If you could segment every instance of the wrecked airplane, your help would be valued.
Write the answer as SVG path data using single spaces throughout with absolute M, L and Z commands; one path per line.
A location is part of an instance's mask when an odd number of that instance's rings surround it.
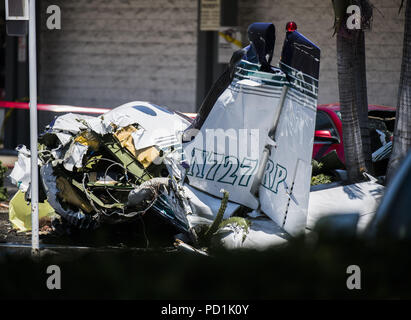
M 149 215 L 157 215 L 174 227 L 178 245 L 193 251 L 212 245 L 222 245 L 228 248 L 262 248 L 287 242 L 289 238 L 305 231 L 317 217 L 336 212 L 343 207 L 359 212 L 368 220 L 376 208 L 384 188 L 372 180 L 352 186 L 336 183 L 326 186 L 319 186 L 310 192 L 312 154 L 316 113 L 320 59 L 320 49 L 296 30 L 295 23 L 289 23 L 278 67 L 271 66 L 275 41 L 275 26 L 269 23 L 253 23 L 248 30 L 250 45 L 234 53 L 227 69 L 210 90 L 194 120 L 180 113 L 146 102 L 136 101 L 125 104 L 98 117 L 68 114 L 56 118 L 46 129 L 38 141 L 42 201 L 47 201 L 61 220 L 75 228 L 93 230 L 104 224 L 122 223 Z M 18 148 L 19 158 L 10 177 L 30 201 L 30 151 L 23 146 Z M 349 201 L 350 205 L 341 206 L 339 202 Z

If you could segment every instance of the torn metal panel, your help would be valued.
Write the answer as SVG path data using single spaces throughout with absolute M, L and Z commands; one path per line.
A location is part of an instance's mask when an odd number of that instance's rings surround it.
M 56 186 L 59 191 L 57 196 L 64 202 L 72 205 L 78 207 L 86 213 L 90 214 L 93 210 L 93 207 L 85 201 L 85 199 L 74 189 L 72 185 L 68 180 L 61 176 L 56 178 Z
M 139 101 L 136 101 L 127 103 L 108 112 L 101 116 L 102 122 L 109 132 L 113 132 L 113 129 L 123 128 L 136 123 L 144 129 L 149 131 L 153 134 L 160 137 L 160 133 L 167 136 L 183 130 L 189 125 L 189 121 L 188 121 L 177 114 L 164 108 L 147 102 Z
M 137 162 L 133 156 L 127 149 L 123 148 L 119 142 L 111 135 L 105 135 L 102 139 L 104 145 L 116 159 L 122 163 L 126 170 L 137 178 L 140 183 L 151 179 L 155 176 L 143 167 L 144 166 Z
M 163 163 L 164 164 L 165 164 L 168 170 L 170 176 L 174 178 L 175 180 L 179 182 L 183 182 L 185 179 L 186 175 L 186 171 L 188 167 L 187 163 L 184 159 L 184 154 L 182 148 L 182 146 L 180 146 L 174 150 L 163 155 L 162 159 Z
M 155 145 L 155 140 L 150 133 L 150 131 L 148 131 L 142 128 L 140 128 L 131 134 L 133 135 L 132 136 L 135 149 L 139 150 L 142 149 Z
M 205 223 L 210 224 L 215 218 L 220 207 L 221 203 L 221 199 L 207 194 L 190 186 L 191 185 L 184 185 L 184 191 L 186 196 L 192 209 L 193 215 L 188 215 L 188 218 L 192 226 L 200 223 Z M 225 210 L 223 218 L 226 219 L 232 216 L 234 212 L 240 208 L 240 205 L 229 201 Z
M 162 163 L 159 159 L 161 155 L 162 151 L 161 153 L 156 147 L 149 147 L 144 149 L 143 149 L 138 152 L 137 159 L 144 167 L 144 168 L 148 168 L 151 164 L 156 163 Z
M 85 187 L 84 188 L 84 184 L 77 181 L 73 179 L 71 182 L 76 188 L 84 193 L 90 202 L 94 209 L 95 213 L 99 213 L 102 211 L 97 208 L 98 207 L 99 207 L 107 209 L 123 209 L 126 205 L 117 201 L 113 202 L 115 203 L 108 204 L 104 202 Z
M 193 236 L 191 232 L 191 227 L 187 218 L 187 215 L 191 214 L 191 209 L 188 204 L 184 189 L 177 185 L 173 179 L 174 178 L 169 178 L 167 188 L 163 188 L 159 190 L 159 195 L 154 203 L 152 207 L 154 211 L 174 225 L 178 230 L 191 236 Z
M 78 143 L 84 146 L 90 147 L 92 151 L 98 151 L 100 144 L 99 140 L 98 139 L 95 134 L 90 131 L 82 131 L 79 135 L 78 134 L 74 140 L 74 142 Z
M 70 142 L 72 138 L 72 135 L 70 134 L 65 133 L 61 132 L 56 132 L 55 134 L 59 140 L 62 146 L 64 146 Z
M 283 245 L 287 243 L 291 237 L 279 226 L 268 217 L 261 217 L 257 218 L 249 218 L 250 226 L 247 230 L 235 223 L 227 225 L 217 231 L 212 239 L 212 244 L 215 246 L 222 246 L 228 249 L 237 249 L 242 248 L 262 250 L 269 248 L 269 247 Z
M 316 186 L 315 191 L 311 191 L 309 204 L 306 228 L 312 230 L 316 222 L 321 218 L 330 215 L 343 214 L 351 214 L 356 213 L 360 215 L 359 228 L 364 228 L 368 221 L 370 221 L 375 214 L 385 190 L 383 186 L 377 183 L 370 181 L 349 185 L 333 184 L 327 188 L 327 185 L 320 186 Z
M 113 134 L 117 139 L 123 148 L 125 148 L 135 157 L 137 157 L 137 152 L 133 142 L 133 138 L 132 134 L 138 130 L 133 125 L 129 125 L 129 126 L 119 129 Z
M 83 158 L 84 156 L 87 152 L 89 147 L 86 145 L 81 144 L 77 142 L 73 142 L 70 146 L 69 150 L 66 152 L 63 161 L 64 168 L 69 171 L 73 171 L 74 168 L 82 168 L 83 166 Z
M 76 135 L 81 131 L 87 129 L 87 127 L 83 121 L 95 119 L 92 116 L 81 115 L 70 113 L 64 115 L 57 117 L 54 121 L 50 126 L 50 132 L 65 132 L 70 133 Z
M 99 224 L 97 220 L 92 216 L 84 214 L 81 210 L 82 209 L 74 210 L 68 207 L 64 209 L 57 196 L 59 190 L 57 187 L 56 176 L 54 175 L 53 168 L 51 164 L 47 164 L 42 166 L 40 170 L 42 180 L 45 192 L 47 196 L 48 203 L 53 207 L 55 211 L 72 225 L 81 229 L 91 229 L 96 228 Z

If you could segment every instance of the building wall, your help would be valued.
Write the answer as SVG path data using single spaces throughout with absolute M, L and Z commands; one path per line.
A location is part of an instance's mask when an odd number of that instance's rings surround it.
M 292 20 L 297 23 L 299 31 L 319 46 L 322 50 L 319 89 L 319 103 L 325 103 L 338 102 L 339 98 L 338 92 L 336 50 L 336 37 L 332 37 L 333 31 L 332 27 L 334 20 L 331 0 L 309 0 L 305 1 L 297 0 L 239 0 L 239 11 L 240 23 L 244 31 L 243 39 L 247 39 L 245 31 L 249 24 L 256 21 L 272 22 L 276 25 L 277 35 L 274 62 L 278 62 L 285 34 L 285 26 L 288 21 Z M 366 32 L 366 49 L 367 67 L 368 99 L 370 104 L 375 104 L 396 106 L 401 65 L 404 24 L 404 10 L 398 15 L 398 11 L 401 0 L 371 0 L 375 7 L 372 29 Z
M 39 84 L 40 102 L 102 107 L 114 107 L 131 100 L 145 100 L 187 112 L 195 110 L 197 38 L 197 0 L 192 0 L 42 0 L 40 44 L 39 53 L 40 71 Z M 287 21 L 295 20 L 301 32 L 320 46 L 322 51 L 319 97 L 319 103 L 338 102 L 337 66 L 336 61 L 336 38 L 332 36 L 333 14 L 330 0 L 239 0 L 239 20 L 244 32 L 243 38 L 246 42 L 245 30 L 250 23 L 257 21 L 273 22 L 277 28 L 277 38 L 274 62 L 278 61 L 285 33 L 284 28 Z M 373 28 L 366 32 L 368 95 L 370 104 L 396 105 L 402 53 L 404 13 L 398 14 L 400 0 L 372 0 L 375 6 Z M 58 4 L 62 10 L 62 31 L 51 31 L 46 29 L 46 7 L 52 4 Z
M 74 1 L 60 0 L 42 0 L 39 58 L 40 66 L 39 88 L 40 102 L 100 107 L 115 107 L 123 103 L 135 100 L 143 100 L 183 111 L 191 112 L 195 110 L 196 56 L 197 20 L 197 0 L 78 0 Z M 59 5 L 62 13 L 62 29 L 50 31 L 46 27 L 46 8 L 50 5 Z

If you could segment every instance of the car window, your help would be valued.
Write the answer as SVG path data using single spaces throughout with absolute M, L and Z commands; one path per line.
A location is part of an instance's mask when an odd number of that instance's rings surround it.
M 331 119 L 327 114 L 327 113 L 322 111 L 318 111 L 317 113 L 316 120 L 316 125 L 315 130 L 329 130 L 331 133 L 331 135 L 338 138 L 338 134 L 335 128 Z
M 370 128 L 379 130 L 384 132 L 389 130 L 387 128 L 387 127 L 384 121 L 374 117 L 369 117 L 369 126 Z

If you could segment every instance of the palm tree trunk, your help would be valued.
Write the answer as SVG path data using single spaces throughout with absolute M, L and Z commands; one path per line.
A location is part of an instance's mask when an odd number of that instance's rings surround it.
M 349 180 L 353 182 L 361 180 L 362 174 L 365 170 L 365 163 L 359 121 L 359 114 L 357 108 L 358 95 L 355 90 L 358 85 L 356 79 L 357 72 L 356 71 L 358 63 L 356 61 L 356 37 L 345 36 L 343 32 L 337 32 L 337 54 L 338 76 L 338 81 L 340 101 L 340 106 L 342 121 L 344 147 L 346 166 Z
M 355 84 L 356 104 L 359 117 L 359 121 L 364 158 L 366 168 L 369 173 L 373 174 L 372 154 L 370 132 L 369 128 L 368 111 L 367 81 L 366 76 L 366 67 L 365 44 L 364 30 L 357 30 L 354 41 L 356 42 L 354 46 L 356 51 L 355 52 Z
M 394 132 L 393 149 L 388 167 L 387 178 L 388 183 L 391 180 L 407 153 L 411 147 L 411 1 L 409 0 L 406 3 L 404 40 L 403 47 L 403 54 L 399 90 L 397 108 L 395 128 Z

